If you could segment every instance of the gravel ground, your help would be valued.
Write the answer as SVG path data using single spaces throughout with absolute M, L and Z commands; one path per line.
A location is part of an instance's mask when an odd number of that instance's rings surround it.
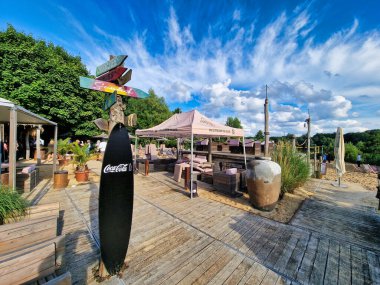
M 343 175 L 342 180 L 344 182 L 348 182 L 357 183 L 361 185 L 365 188 L 372 191 L 376 191 L 377 189 L 378 182 L 377 181 L 377 174 L 371 173 L 366 173 L 358 172 L 348 171 Z M 333 168 L 331 164 L 327 169 L 327 171 L 326 175 L 324 175 L 322 179 L 334 181 L 337 180 L 337 176 L 334 168 Z

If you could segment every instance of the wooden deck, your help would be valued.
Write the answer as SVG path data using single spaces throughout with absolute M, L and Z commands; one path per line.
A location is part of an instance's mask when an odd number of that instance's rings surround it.
M 380 284 L 380 255 L 378 244 L 354 242 L 355 233 L 350 239 L 342 236 L 327 235 L 317 227 L 308 227 L 300 220 L 293 220 L 293 225 L 281 224 L 201 197 L 190 200 L 183 192 L 181 187 L 171 179 L 161 173 L 154 173 L 147 177 L 139 175 L 135 176 L 135 204 L 130 245 L 127 256 L 129 267 L 124 273 L 121 279 L 114 278 L 106 282 L 113 284 L 289 284 Z M 60 191 L 48 191 L 39 203 L 60 201 L 64 209 L 62 230 L 67 236 L 66 252 L 67 268 L 72 274 L 74 283 L 79 284 L 94 282 L 92 268 L 97 265 L 99 254 L 98 246 L 97 207 L 98 188 L 94 183 Z M 361 236 L 361 240 L 366 240 L 367 236 Z

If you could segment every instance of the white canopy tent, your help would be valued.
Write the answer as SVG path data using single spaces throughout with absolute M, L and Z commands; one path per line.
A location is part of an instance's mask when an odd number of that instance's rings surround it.
M 51 125 L 55 126 L 54 139 L 53 174 L 56 169 L 57 138 L 58 130 L 57 123 L 53 122 L 38 115 L 22 107 L 17 105 L 10 101 L 2 98 L 0 98 L 0 144 L 3 143 L 4 137 L 4 132 L 3 123 L 9 123 L 9 186 L 14 189 L 16 185 L 16 156 L 17 134 L 17 124 L 27 125 L 31 125 L 38 126 L 37 133 L 37 141 L 39 141 L 40 129 L 40 125 Z M 41 157 L 40 154 L 40 147 L 37 143 L 37 162 L 39 162 Z M 1 165 L 1 159 L 0 162 Z
M 192 111 L 176 114 L 160 124 L 151 128 L 142 130 L 136 130 L 136 136 L 147 136 L 158 137 L 156 136 L 181 138 L 190 137 L 191 139 L 191 156 L 193 159 L 193 150 L 194 136 L 209 137 L 207 138 L 218 137 L 242 137 L 243 141 L 244 160 L 246 166 L 245 138 L 243 129 L 232 128 L 213 121 L 196 110 L 192 110 Z M 191 160 L 191 181 L 190 187 L 191 199 L 193 192 L 193 160 Z

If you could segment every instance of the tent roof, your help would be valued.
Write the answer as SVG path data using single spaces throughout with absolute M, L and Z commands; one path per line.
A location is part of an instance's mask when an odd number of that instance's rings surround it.
M 153 136 L 176 137 L 189 137 L 192 133 L 204 137 L 243 137 L 244 133 L 243 129 L 232 128 L 213 121 L 196 110 L 192 110 L 192 111 L 175 114 L 164 122 L 151 128 L 142 130 L 136 130 L 136 135 Z
M 0 123 L 5 123 L 10 121 L 10 110 L 12 109 L 16 109 L 17 115 L 17 124 L 43 125 L 57 125 L 56 123 L 44 118 L 43 117 L 32 112 L 22 107 L 17 105 L 10 101 L 3 98 L 0 98 Z

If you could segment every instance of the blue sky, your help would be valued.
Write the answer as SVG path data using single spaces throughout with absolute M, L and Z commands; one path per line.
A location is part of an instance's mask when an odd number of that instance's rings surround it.
M 254 134 L 263 127 L 263 106 L 265 95 L 265 84 L 269 86 L 271 134 L 280 135 L 288 133 L 303 134 L 306 130 L 303 125 L 309 108 L 312 119 L 313 132 L 334 132 L 338 126 L 344 127 L 345 132 L 380 128 L 380 40 L 379 1 L 314 1 L 98 1 L 8 1 L 0 0 L 0 28 L 5 29 L 8 22 L 19 30 L 63 47 L 73 55 L 79 55 L 89 70 L 94 73 L 96 66 L 106 61 L 110 54 L 129 54 L 125 65 L 133 69 L 133 76 L 128 85 L 147 90 L 152 87 L 159 96 L 164 96 L 171 109 L 178 107 L 185 111 L 195 108 L 223 124 L 228 116 L 237 116 L 242 122 L 247 134 Z

